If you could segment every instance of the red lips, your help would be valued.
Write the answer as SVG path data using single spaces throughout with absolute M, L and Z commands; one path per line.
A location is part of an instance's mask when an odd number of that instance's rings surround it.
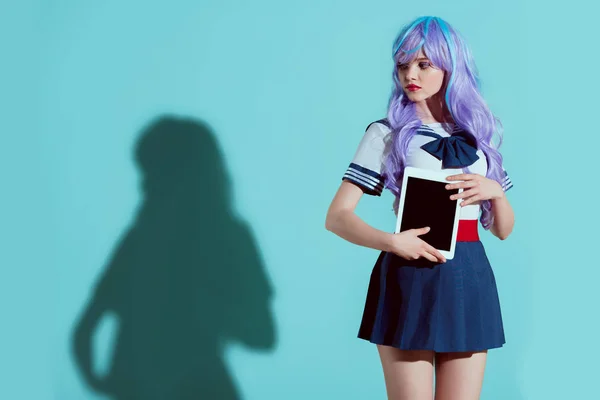
M 421 89 L 421 87 L 413 84 L 410 84 L 406 86 L 407 89 L 411 91 L 415 91 Z

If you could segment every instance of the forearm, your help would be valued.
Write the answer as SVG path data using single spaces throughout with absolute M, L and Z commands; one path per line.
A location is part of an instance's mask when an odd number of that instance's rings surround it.
M 493 223 L 490 229 L 493 234 L 502 240 L 506 239 L 512 231 L 514 224 L 514 213 L 511 205 L 505 195 L 501 197 L 491 200 L 493 218 Z
M 383 251 L 390 251 L 392 233 L 385 232 L 372 227 L 366 223 L 351 210 L 341 210 L 327 217 L 326 228 L 337 235 L 350 242 L 358 245 Z

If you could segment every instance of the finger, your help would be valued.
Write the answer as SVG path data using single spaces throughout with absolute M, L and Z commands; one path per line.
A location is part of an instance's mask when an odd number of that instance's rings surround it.
M 482 197 L 482 196 L 478 194 L 462 201 L 460 205 L 463 207 L 470 204 L 475 202 L 481 199 Z
M 426 251 L 431 254 L 441 262 L 446 262 L 446 260 L 444 256 L 436 249 L 432 246 L 426 243 Z
M 450 199 L 453 200 L 464 198 L 469 198 L 467 197 L 473 196 L 479 194 L 479 190 L 475 188 L 471 188 L 471 189 L 464 191 L 460 193 L 455 194 L 450 196 Z
M 446 259 L 440 252 L 436 250 L 436 252 L 434 254 L 440 262 L 445 263 L 447 261 Z
M 468 188 L 476 186 L 480 183 L 475 180 L 471 180 L 469 181 L 465 181 L 457 183 L 449 184 L 448 184 L 444 187 L 449 190 L 461 188 Z
M 424 228 L 414 229 L 413 230 L 416 236 L 419 236 L 424 234 L 430 231 L 430 227 L 422 227 Z
M 466 174 L 462 173 L 464 174 L 458 174 L 449 176 L 445 179 L 453 181 L 462 180 L 466 180 L 473 179 L 473 174 Z
M 421 257 L 423 257 L 427 259 L 432 262 L 438 262 L 438 259 L 433 255 L 426 251 L 423 251 L 421 255 Z

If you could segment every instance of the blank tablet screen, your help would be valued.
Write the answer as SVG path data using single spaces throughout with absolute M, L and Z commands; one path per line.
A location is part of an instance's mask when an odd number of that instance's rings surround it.
M 450 251 L 457 200 L 451 200 L 450 195 L 458 193 L 458 189 L 451 190 L 445 189 L 447 183 L 412 177 L 408 177 L 406 188 L 405 197 L 400 232 L 411 229 L 416 229 L 428 226 L 431 228 L 428 233 L 419 237 L 437 249 L 442 250 Z

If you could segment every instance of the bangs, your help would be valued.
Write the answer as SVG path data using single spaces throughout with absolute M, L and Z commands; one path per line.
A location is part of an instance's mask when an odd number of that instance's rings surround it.
M 420 48 L 426 57 L 437 67 L 447 71 L 451 71 L 451 63 L 448 51 L 448 45 L 440 28 L 436 20 L 425 19 L 401 34 L 396 42 L 395 48 L 398 49 L 394 56 L 395 63 L 409 63 L 416 59 L 419 53 Z

